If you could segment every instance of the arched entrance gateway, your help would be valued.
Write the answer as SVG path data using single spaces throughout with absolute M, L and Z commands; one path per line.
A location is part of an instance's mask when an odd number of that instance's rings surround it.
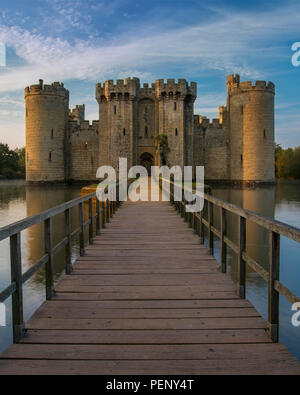
M 151 175 L 151 166 L 155 165 L 154 164 L 154 160 L 153 155 L 149 154 L 151 153 L 145 152 L 147 153 L 143 153 L 140 157 L 140 165 L 143 166 L 147 169 L 148 175 Z

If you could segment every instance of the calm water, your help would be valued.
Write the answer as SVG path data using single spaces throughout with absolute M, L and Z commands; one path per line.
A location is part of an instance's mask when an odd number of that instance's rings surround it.
M 266 216 L 300 227 L 300 182 L 281 182 L 275 187 L 262 188 L 252 190 L 246 189 L 214 188 L 212 192 L 215 196 Z M 77 197 L 81 189 L 77 187 L 26 187 L 23 181 L 0 181 L 0 227 Z M 281 237 L 281 259 L 280 280 L 297 295 L 300 296 L 300 245 L 283 237 Z M 291 305 L 282 297 L 280 303 L 280 342 L 285 343 L 292 353 L 300 359 L 300 327 L 294 328 L 291 323 L 292 312 Z M 23 272 L 33 265 L 43 254 L 43 226 L 35 226 L 26 231 L 22 232 L 22 244 Z M 253 224 L 247 224 L 247 253 L 256 260 L 268 270 L 268 233 Z M 45 298 L 45 289 L 43 268 L 32 279 L 27 282 L 24 289 L 25 319 L 28 319 Z M 248 270 L 247 279 L 247 298 L 251 300 L 260 313 L 266 318 L 267 306 L 267 290 L 266 283 L 255 273 Z M 9 244 L 7 240 L 0 242 L 0 291 L 10 283 L 9 254 Z M 10 311 L 10 299 L 7 303 L 7 328 L 0 327 L 0 352 L 11 342 Z M 55 244 L 64 236 L 64 227 L 63 216 L 58 216 L 54 222 Z M 228 250 L 228 258 L 230 275 L 235 279 L 236 273 L 236 256 Z M 64 255 L 63 251 L 56 258 L 55 265 L 56 279 L 64 269 Z M 229 229 L 229 237 L 236 242 L 235 227 L 237 220 L 233 215 L 228 217 Z M 73 229 L 76 227 L 77 213 L 74 212 L 72 225 Z M 215 253 L 219 260 L 219 247 L 217 239 L 215 245 Z M 73 260 L 78 254 L 77 248 L 74 244 L 73 251 Z M 218 227 L 218 220 L 217 215 L 214 222 Z

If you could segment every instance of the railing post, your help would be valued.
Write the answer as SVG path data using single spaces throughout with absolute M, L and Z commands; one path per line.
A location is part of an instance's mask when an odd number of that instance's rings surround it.
M 213 233 L 211 228 L 213 224 L 213 205 L 209 200 L 208 205 L 208 219 L 209 227 L 208 231 L 209 237 L 209 254 L 212 255 L 214 254 L 214 246 L 213 237 Z
M 272 340 L 277 343 L 279 339 L 279 293 L 275 290 L 274 285 L 275 281 L 279 281 L 280 252 L 280 236 L 277 232 L 270 231 L 269 236 L 269 271 L 268 294 L 268 319 L 269 333 Z
M 10 246 L 11 268 L 11 282 L 16 284 L 16 289 L 12 296 L 12 312 L 13 334 L 13 339 L 14 343 L 18 343 L 25 334 L 25 325 L 23 315 L 23 289 L 22 272 L 21 249 L 21 237 L 19 232 L 10 237 Z
M 102 200 L 101 203 L 102 219 L 102 228 L 105 228 L 106 226 L 106 205 L 105 201 Z
M 203 211 L 201 210 L 199 214 L 199 228 L 198 233 L 200 240 L 200 244 L 204 245 L 204 228 L 202 220 L 203 215 Z
M 46 219 L 44 223 L 45 245 L 45 252 L 48 256 L 48 259 L 46 263 L 46 268 L 45 272 L 46 276 L 46 299 L 49 300 L 53 297 L 54 293 L 54 270 L 53 263 L 54 265 L 53 258 L 53 230 L 52 219 L 51 217 L 47 219 Z
M 196 212 L 193 212 L 192 215 L 192 227 L 194 231 L 194 234 L 197 234 L 197 223 L 196 216 Z
M 98 237 L 101 233 L 100 215 L 100 203 L 97 197 L 96 195 L 96 199 L 96 228 L 96 234 Z
M 108 198 L 106 201 L 106 222 L 109 223 L 110 221 L 110 204 Z
M 84 212 L 83 203 L 79 203 L 78 207 L 79 209 L 79 216 L 80 234 L 80 256 L 84 256 L 85 254 L 85 249 L 84 224 Z
M 243 254 L 246 250 L 246 219 L 243 217 L 239 216 L 238 237 L 238 246 L 239 250 L 238 255 L 238 287 L 237 291 L 239 296 L 244 299 L 246 295 L 246 263 L 243 258 Z
M 89 206 L 89 222 L 90 220 L 89 227 L 89 244 L 93 244 L 93 212 L 93 205 L 92 198 L 90 198 L 88 202 Z
M 71 226 L 70 209 L 67 209 L 65 212 L 65 228 L 66 232 L 67 242 L 65 250 L 66 258 L 66 274 L 71 274 L 72 270 L 72 245 L 71 230 Z
M 224 236 L 226 235 L 226 211 L 224 208 L 220 207 L 220 229 L 221 233 L 220 246 L 220 253 L 221 263 L 222 273 L 226 273 L 227 271 L 227 249 L 226 244 L 224 240 Z

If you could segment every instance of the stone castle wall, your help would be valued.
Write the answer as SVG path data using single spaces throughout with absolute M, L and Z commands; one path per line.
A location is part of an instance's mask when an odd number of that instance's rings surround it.
M 50 85 L 44 85 L 41 80 L 39 85 L 33 85 L 25 89 L 26 113 L 26 177 L 27 181 L 36 182 L 65 181 L 65 141 L 69 107 L 69 92 L 64 88 L 63 84 L 57 83 Z
M 169 166 L 205 165 L 206 180 L 241 182 L 274 182 L 274 100 L 275 88 L 273 84 L 262 81 L 250 82 L 240 82 L 239 75 L 229 75 L 227 79 L 227 104 L 219 109 L 219 118 L 209 121 L 206 117 L 194 116 L 194 104 L 197 88 L 195 83 L 188 83 L 183 79 L 156 80 L 152 85 L 145 84 L 141 85 L 139 79 L 135 78 L 114 81 L 110 80 L 96 86 L 96 96 L 99 106 L 99 120 L 90 125 L 84 115 L 85 109 L 84 105 L 79 105 L 69 111 L 69 92 L 59 83 L 34 85 L 25 89 L 26 111 L 26 159 L 27 181 L 32 182 L 94 180 L 98 166 L 111 165 L 117 170 L 119 157 L 128 158 L 128 166 L 143 164 L 143 158 L 153 160 L 152 165 L 163 165 L 156 149 L 156 135 L 165 134 L 168 138 L 169 150 L 167 161 Z
M 99 166 L 99 148 L 98 141 L 99 137 L 98 128 L 99 126 L 98 121 L 93 121 L 92 125 L 90 125 L 89 121 L 80 121 L 79 123 L 74 121 L 69 121 L 69 173 L 69 179 L 73 181 L 90 180 L 96 180 L 96 173 Z

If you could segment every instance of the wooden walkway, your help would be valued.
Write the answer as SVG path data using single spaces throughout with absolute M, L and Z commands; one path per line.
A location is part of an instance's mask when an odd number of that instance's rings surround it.
M 71 275 L 64 275 L 56 287 L 56 294 L 53 300 L 45 302 L 27 323 L 27 333 L 20 344 L 12 345 L 0 356 L 0 374 L 158 374 L 162 375 L 173 374 L 300 374 L 300 364 L 283 345 L 272 343 L 266 332 L 266 323 L 250 303 L 236 297 L 236 288 L 229 276 L 220 273 L 216 261 L 199 242 L 198 238 L 168 202 L 146 203 L 124 203 L 110 223 L 86 250 L 86 255 L 77 260 Z

